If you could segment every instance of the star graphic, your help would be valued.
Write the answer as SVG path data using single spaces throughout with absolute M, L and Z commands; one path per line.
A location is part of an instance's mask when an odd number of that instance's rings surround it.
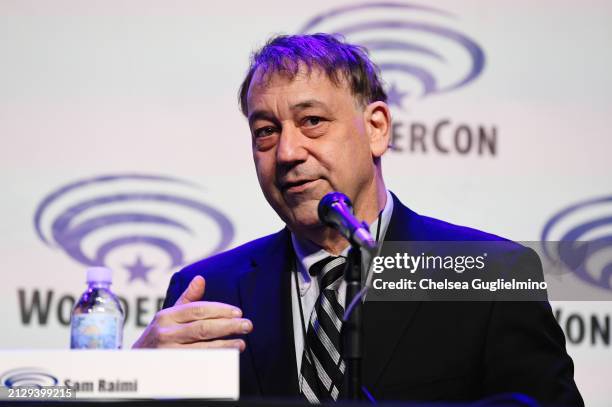
M 409 92 L 404 92 L 396 86 L 396 82 L 393 82 L 387 92 L 388 100 L 389 104 L 397 106 L 401 109 L 403 108 L 402 104 L 403 98 L 409 95 Z
M 130 274 L 129 282 L 139 279 L 143 281 L 148 283 L 147 274 L 155 267 L 146 265 L 143 263 L 140 255 L 138 255 L 133 265 L 124 265 Z

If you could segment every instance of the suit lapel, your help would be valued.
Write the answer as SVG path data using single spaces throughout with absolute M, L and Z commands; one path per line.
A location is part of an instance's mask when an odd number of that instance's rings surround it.
M 421 303 L 417 302 L 387 302 L 365 301 L 364 306 L 364 360 L 363 364 L 364 378 L 364 384 L 374 386 L 378 383 L 386 367 L 389 363 L 397 346 L 401 346 L 400 338 L 404 335 Z M 406 207 L 392 194 L 394 206 L 390 222 L 384 240 L 385 242 L 418 240 L 418 236 L 423 227 L 421 217 Z
M 273 241 L 261 252 L 253 256 L 250 270 L 242 275 L 239 284 L 242 309 L 246 318 L 252 319 L 254 330 L 247 337 L 247 346 L 252 358 L 262 396 L 294 396 L 298 394 L 297 377 L 297 368 L 293 335 L 293 328 L 291 308 L 291 271 L 290 236 L 288 230 L 284 230 L 271 237 Z
M 285 229 L 271 237 L 271 241 L 262 252 L 256 254 L 252 259 L 251 268 L 241 276 L 239 286 L 241 305 L 246 317 L 253 321 L 254 331 L 246 337 L 248 350 L 252 358 L 262 396 L 290 397 L 298 395 L 297 366 L 296 362 L 291 305 L 291 274 L 293 257 L 289 231 Z M 374 387 L 380 379 L 414 316 L 421 302 L 408 302 L 394 303 L 366 301 L 364 305 L 364 384 Z M 408 209 L 393 194 L 394 208 L 388 229 L 385 235 L 385 241 L 402 241 L 419 240 L 419 235 L 423 228 L 420 216 Z

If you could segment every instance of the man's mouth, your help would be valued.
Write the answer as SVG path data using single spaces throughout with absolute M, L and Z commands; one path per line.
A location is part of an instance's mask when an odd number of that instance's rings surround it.
M 291 193 L 298 193 L 302 192 L 306 190 L 318 180 L 316 179 L 308 179 L 306 180 L 299 180 L 287 182 L 282 183 L 282 192 Z

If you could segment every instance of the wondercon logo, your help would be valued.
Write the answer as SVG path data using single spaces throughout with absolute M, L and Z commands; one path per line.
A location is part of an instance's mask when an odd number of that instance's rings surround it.
M 40 388 L 48 386 L 56 386 L 59 381 L 57 378 L 46 371 L 36 368 L 18 368 L 5 372 L 0 378 L 0 382 L 5 388 L 22 387 Z
M 49 247 L 61 250 L 72 259 L 85 266 L 107 266 L 114 270 L 123 269 L 129 273 L 129 283 L 138 280 L 148 283 L 149 273 L 156 270 L 169 271 L 186 263 L 221 251 L 228 247 L 233 240 L 234 228 L 229 219 L 219 210 L 204 201 L 205 191 L 200 187 L 188 181 L 166 176 L 134 174 L 100 176 L 76 181 L 60 187 L 43 198 L 34 214 L 34 226 L 39 239 Z
M 545 254 L 551 261 L 563 264 L 577 276 L 585 282 L 603 289 L 612 290 L 612 196 L 606 196 L 580 202 L 563 209 L 553 216 L 544 226 L 541 237 L 541 243 Z
M 465 86 L 476 79 L 485 67 L 485 55 L 482 49 L 473 39 L 454 28 L 457 18 L 453 14 L 436 8 L 406 3 L 382 2 L 380 3 L 364 3 L 336 8 L 312 18 L 301 30 L 304 33 L 328 32 L 343 35 L 349 42 L 358 44 L 368 49 L 371 57 L 381 70 L 386 81 L 389 85 L 387 90 L 389 104 L 402 108 L 405 98 L 416 99 L 449 92 Z

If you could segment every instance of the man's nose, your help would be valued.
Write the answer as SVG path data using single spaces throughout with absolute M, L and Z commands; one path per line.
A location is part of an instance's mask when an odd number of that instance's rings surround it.
M 305 145 L 306 137 L 301 133 L 299 129 L 292 124 L 283 126 L 276 152 L 278 164 L 287 165 L 303 162 L 307 159 L 308 153 Z

